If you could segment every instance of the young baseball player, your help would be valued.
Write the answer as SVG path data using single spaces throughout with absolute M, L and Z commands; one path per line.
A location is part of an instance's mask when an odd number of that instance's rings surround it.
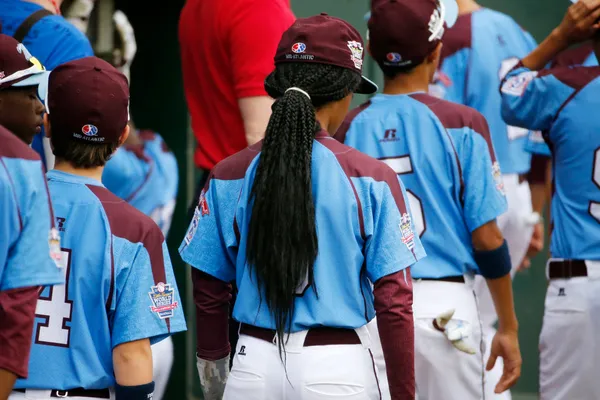
M 498 225 L 508 244 L 513 277 L 519 267 L 526 267 L 530 258 L 543 248 L 543 222 L 540 216 L 541 210 L 533 210 L 530 187 L 527 180 L 531 162 L 531 155 L 525 148 L 528 130 L 506 124 L 502 119 L 500 109 L 501 100 L 498 91 L 500 80 L 517 62 L 536 46 L 535 39 L 509 16 L 481 6 L 474 0 L 456 0 L 459 7 L 459 17 L 454 26 L 445 35 L 438 77 L 432 88 L 432 94 L 457 103 L 469 106 L 482 113 L 488 122 L 493 144 L 502 173 L 508 207 L 507 212 L 498 218 Z M 494 336 L 497 317 L 490 294 L 482 277 L 476 277 L 475 289 L 479 299 L 481 316 L 487 341 L 486 348 L 490 348 L 490 340 Z M 502 373 L 502 364 L 498 363 L 495 369 L 489 373 L 491 380 L 496 381 Z M 503 396 L 495 396 L 490 389 L 485 398 L 500 400 L 510 400 L 510 393 L 506 392 Z
M 369 23 L 369 51 L 384 73 L 384 94 L 377 94 L 368 102 L 351 112 L 336 135 L 336 139 L 386 163 L 401 177 L 406 186 L 417 233 L 430 256 L 413 266 L 415 329 L 415 369 L 418 398 L 453 400 L 484 398 L 482 335 L 477 303 L 472 287 L 473 273 L 480 273 L 487 281 L 500 317 L 500 329 L 493 341 L 488 369 L 493 366 L 498 355 L 506 359 L 507 364 L 502 378 L 492 383 L 498 394 L 511 387 L 519 377 L 521 364 L 509 271 L 511 266 L 506 242 L 496 223 L 496 218 L 506 210 L 506 201 L 502 192 L 502 180 L 485 118 L 473 109 L 438 99 L 427 94 L 428 86 L 438 65 L 445 25 L 452 25 L 451 2 L 431 0 L 373 0 Z
M 26 377 L 38 289 L 38 285 L 50 285 L 64 282 L 63 274 L 52 258 L 61 255 L 58 231 L 54 227 L 52 209 L 46 184 L 45 173 L 39 156 L 28 146 L 40 125 L 43 106 L 37 98 L 37 86 L 43 75 L 43 69 L 37 60 L 30 56 L 25 47 L 9 36 L 0 35 L 0 235 L 0 350 L 0 399 L 6 399 L 10 392 L 17 377 Z M 11 126 L 19 135 L 14 134 L 1 125 Z
M 551 256 L 547 266 L 548 287 L 545 304 L 545 312 L 542 331 L 540 335 L 540 391 L 542 400 L 600 399 L 600 384 L 597 374 L 600 364 L 600 348 L 598 332 L 600 328 L 600 280 L 600 151 L 599 120 L 591 116 L 600 106 L 600 66 L 559 67 L 550 69 L 543 69 L 557 54 L 571 43 L 592 38 L 596 55 L 600 55 L 600 0 L 581 0 L 570 7 L 562 22 L 540 45 L 509 72 L 501 87 L 503 116 L 509 124 L 542 131 L 552 153 L 554 186 L 551 210 L 552 221 Z
M 219 163 L 211 173 L 180 251 L 183 259 L 195 268 L 194 290 L 198 323 L 198 370 L 209 398 L 220 398 L 226 380 L 223 399 L 272 400 L 342 398 L 381 399 L 371 348 L 372 339 L 365 325 L 377 315 L 391 399 L 414 399 L 414 344 L 412 317 L 412 292 L 409 267 L 425 255 L 419 238 L 414 235 L 406 195 L 397 176 L 388 166 L 331 139 L 347 113 L 353 93 L 374 93 L 376 86 L 361 76 L 364 48 L 359 32 L 345 21 L 324 14 L 297 20 L 282 36 L 275 58 L 276 69 L 266 78 L 265 89 L 276 100 L 264 140 Z M 235 279 L 239 291 L 232 316 L 242 325 L 232 368 L 227 380 L 228 357 L 227 322 L 229 283 Z
M 172 334 L 186 329 L 183 312 L 166 245 L 161 231 L 151 219 L 107 190 L 101 183 L 102 171 L 107 160 L 125 140 L 129 132 L 128 121 L 129 92 L 126 78 L 108 63 L 93 56 L 61 65 L 50 73 L 47 86 L 45 126 L 56 160 L 54 169 L 48 173 L 49 186 L 62 243 L 62 263 L 67 283 L 42 291 L 37 306 L 29 378 L 17 381 L 11 399 L 27 398 L 49 399 L 54 397 L 99 398 L 122 400 L 150 399 L 153 393 L 151 345 Z
M 111 192 L 151 217 L 158 225 L 166 238 L 170 226 L 175 205 L 179 178 L 176 157 L 168 149 L 161 136 L 151 131 L 139 131 L 130 120 L 130 132 L 124 145 L 120 147 L 106 164 L 102 177 L 102 182 Z M 138 49 L 132 25 L 126 15 L 121 10 L 116 10 L 113 15 L 114 41 L 114 51 L 101 55 L 118 70 L 123 73 L 131 84 L 130 66 Z M 152 346 L 155 388 L 154 400 L 161 400 L 166 389 L 174 357 L 172 339 L 169 337 Z M 83 33 L 87 33 L 90 17 L 94 8 L 94 1 L 86 0 L 75 0 L 62 3 L 63 15 Z

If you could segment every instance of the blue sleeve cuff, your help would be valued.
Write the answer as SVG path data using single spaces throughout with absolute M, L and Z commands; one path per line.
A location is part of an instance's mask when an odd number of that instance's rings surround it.
M 487 251 L 481 251 L 475 250 L 474 255 L 475 261 L 479 268 L 480 274 L 487 279 L 498 279 L 510 273 L 511 269 L 511 262 L 506 239 L 498 249 Z

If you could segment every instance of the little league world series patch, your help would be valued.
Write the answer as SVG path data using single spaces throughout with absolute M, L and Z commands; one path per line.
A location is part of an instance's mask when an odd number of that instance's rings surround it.
M 174 290 L 169 283 L 167 284 L 160 282 L 151 287 L 151 291 L 149 292 L 149 296 L 153 305 L 150 307 L 151 311 L 157 314 L 160 319 L 167 319 L 173 317 L 175 308 L 178 308 L 178 302 L 175 301 Z
M 411 223 L 411 218 L 408 213 L 404 213 L 401 217 L 401 221 L 399 225 L 401 231 L 402 237 L 402 242 L 406 245 L 409 250 L 411 250 L 415 247 L 414 238 L 414 234 L 412 230 Z

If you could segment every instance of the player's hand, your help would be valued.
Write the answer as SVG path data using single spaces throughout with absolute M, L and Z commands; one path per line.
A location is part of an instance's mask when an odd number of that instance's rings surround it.
M 600 17 L 600 0 L 580 0 L 570 6 L 562 21 L 555 31 L 557 39 L 568 44 L 576 43 L 590 39 L 600 28 L 600 23 L 598 20 Z
M 206 360 L 197 357 L 197 366 L 204 400 L 222 400 L 229 371 L 229 356 L 222 359 L 214 361 Z
M 527 258 L 531 258 L 538 254 L 539 252 L 543 250 L 544 246 L 544 227 L 543 222 L 538 222 L 534 227 L 532 236 L 530 244 L 527 253 Z
M 498 357 L 502 357 L 504 366 L 503 374 L 495 388 L 495 393 L 499 394 L 511 388 L 517 381 L 521 374 L 522 359 L 519 346 L 517 330 L 504 332 L 498 331 L 493 339 L 491 347 L 491 353 L 486 368 L 489 372 L 494 366 Z
M 518 266 L 517 271 L 517 272 L 521 272 L 525 270 L 530 268 L 531 264 L 531 262 L 530 258 L 526 256 L 523 260 L 521 264 Z

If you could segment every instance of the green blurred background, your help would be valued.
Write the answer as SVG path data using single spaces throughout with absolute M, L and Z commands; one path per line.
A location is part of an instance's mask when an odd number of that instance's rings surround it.
M 175 336 L 175 362 L 165 400 L 201 399 L 195 364 L 194 351 L 195 347 L 194 332 L 195 326 L 188 268 L 179 258 L 177 248 L 187 229 L 186 209 L 193 196 L 193 191 L 197 177 L 193 165 L 192 156 L 195 143 L 190 130 L 182 83 L 177 30 L 178 19 L 185 0 L 155 1 L 114 0 L 114 7 L 123 10 L 129 17 L 134 27 L 138 44 L 138 52 L 132 67 L 132 96 L 131 113 L 139 128 L 151 128 L 161 133 L 178 158 L 180 173 L 180 188 L 177 206 L 168 242 L 184 304 L 188 319 L 189 333 Z M 531 269 L 518 275 L 514 283 L 524 365 L 521 379 L 513 391 L 516 399 L 536 398 L 538 369 L 538 337 L 541 325 L 546 284 L 544 274 L 545 255 L 535 259 Z M 540 42 L 560 20 L 568 4 L 566 0 L 483 0 L 481 4 L 509 14 L 514 18 Z M 368 10 L 369 0 L 291 0 L 293 10 L 298 18 L 325 12 L 343 18 L 352 23 L 364 34 L 367 29 L 363 17 Z M 381 77 L 372 61 L 367 61 L 366 74 L 381 84 Z M 355 105 L 365 100 L 365 96 L 356 96 Z

